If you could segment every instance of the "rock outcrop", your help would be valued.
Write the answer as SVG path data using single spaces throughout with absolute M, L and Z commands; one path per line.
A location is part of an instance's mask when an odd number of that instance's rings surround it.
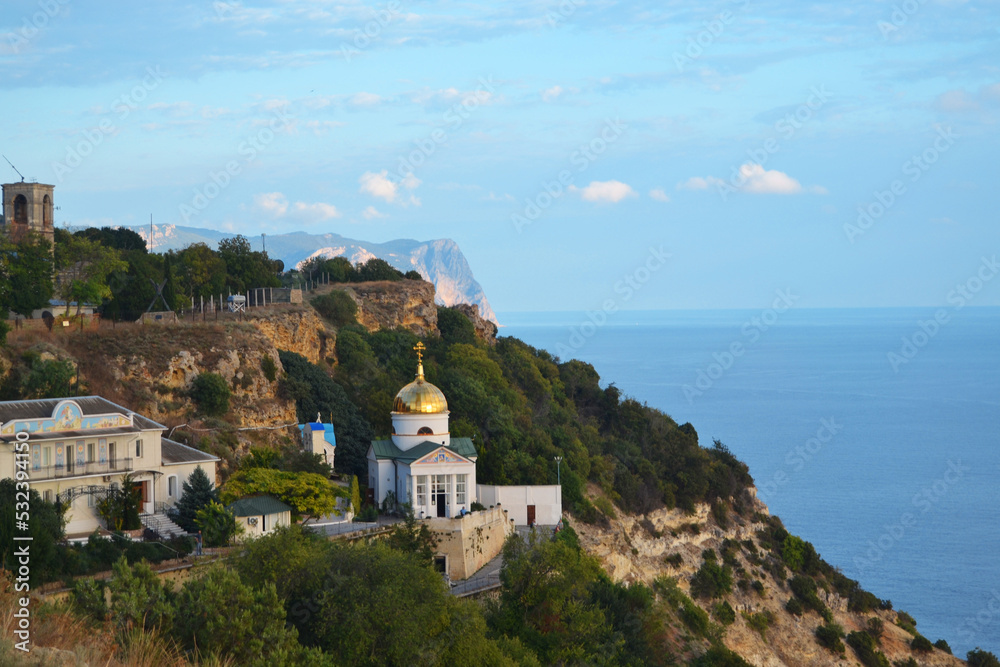
M 796 667 L 803 665 L 822 667 L 840 667 L 860 664 L 849 647 L 844 656 L 837 656 L 820 646 L 815 639 L 815 629 L 824 622 L 815 612 L 807 611 L 798 617 L 786 611 L 785 604 L 792 595 L 786 580 L 778 580 L 766 569 L 749 561 L 747 543 L 762 553 L 766 551 L 757 541 L 757 534 L 765 525 L 730 514 L 730 526 L 724 529 L 712 520 L 709 505 L 698 505 L 694 513 L 663 509 L 641 516 L 620 515 L 603 526 L 573 522 L 584 549 L 599 559 L 607 573 L 617 581 L 650 583 L 663 575 L 676 578 L 681 589 L 690 594 L 690 581 L 701 565 L 703 551 L 711 548 L 721 555 L 723 540 L 730 539 L 742 543 L 737 559 L 747 576 L 762 583 L 762 590 L 734 585 L 726 599 L 737 612 L 736 621 L 725 629 L 724 644 L 758 667 Z M 864 629 L 869 617 L 876 616 L 882 619 L 884 630 L 879 649 L 893 662 L 913 657 L 909 644 L 912 636 L 895 624 L 895 611 L 875 611 L 864 614 L 848 611 L 847 601 L 835 592 L 819 590 L 819 596 L 832 612 L 835 620 L 847 632 Z M 921 666 L 960 667 L 964 662 L 940 650 L 914 657 Z M 769 612 L 773 617 L 764 637 L 746 623 L 743 613 Z M 758 500 L 754 516 L 767 515 L 767 507 Z M 716 601 L 695 600 L 708 611 Z
M 496 324 L 492 321 L 484 319 L 480 316 L 479 307 L 475 305 L 465 304 L 459 304 L 453 307 L 465 315 L 473 325 L 477 336 L 491 345 L 495 344 L 498 328 Z
M 434 297 L 435 291 L 433 284 L 424 281 L 404 280 L 391 282 L 386 281 L 363 283 L 337 284 L 330 287 L 347 292 L 358 304 L 357 321 L 371 331 L 404 327 L 421 337 L 437 332 L 437 308 Z
M 301 306 L 282 306 L 260 310 L 252 310 L 248 313 L 247 321 L 254 326 L 278 349 L 297 353 L 313 363 L 317 363 L 326 356 L 328 343 L 333 337 L 316 311 L 307 305 Z

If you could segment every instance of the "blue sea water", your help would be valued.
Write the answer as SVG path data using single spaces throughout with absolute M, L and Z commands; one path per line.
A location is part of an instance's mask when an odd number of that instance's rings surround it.
M 696 427 L 703 447 L 718 438 L 749 465 L 760 495 L 790 531 L 812 542 L 827 561 L 918 620 L 918 630 L 932 641 L 944 637 L 958 656 L 977 646 L 1000 654 L 1000 323 L 1000 308 L 970 308 L 942 310 L 941 322 L 931 323 L 939 309 L 859 309 L 791 310 L 784 313 L 753 311 L 650 311 L 613 313 L 599 327 L 584 313 L 502 313 L 500 335 L 512 335 L 565 359 L 578 358 L 594 365 L 605 386 L 613 382 L 621 391 Z

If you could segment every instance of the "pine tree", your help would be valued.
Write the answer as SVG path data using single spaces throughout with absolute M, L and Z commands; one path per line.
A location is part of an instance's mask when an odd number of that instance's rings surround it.
M 182 486 L 182 495 L 171 515 L 171 519 L 186 531 L 192 533 L 198 530 L 195 520 L 197 512 L 211 503 L 218 500 L 218 495 L 213 483 L 199 465 Z

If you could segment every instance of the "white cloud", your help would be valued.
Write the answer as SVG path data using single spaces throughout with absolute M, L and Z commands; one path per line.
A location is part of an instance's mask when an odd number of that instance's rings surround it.
M 741 166 L 739 172 L 742 184 L 738 189 L 748 192 L 759 194 L 794 194 L 802 192 L 803 188 L 797 180 L 780 171 L 774 170 L 765 170 L 762 165 L 754 163 L 748 163 Z
M 257 208 L 273 217 L 282 217 L 288 212 L 288 202 L 285 196 L 279 192 L 259 194 L 254 197 L 254 203 Z
M 724 184 L 723 180 L 712 177 L 708 177 L 704 178 L 700 177 L 691 177 L 686 181 L 682 182 L 677 185 L 677 189 L 690 190 L 702 190 L 707 189 L 711 186 Z
M 373 206 L 369 206 L 362 211 L 362 216 L 366 219 L 371 220 L 375 219 L 384 218 L 388 216 L 380 212 Z
M 661 202 L 669 202 L 670 198 L 663 189 L 659 188 L 654 189 L 650 190 L 649 195 L 653 200 Z
M 300 202 L 290 204 L 286 196 L 280 192 L 258 194 L 254 198 L 254 205 L 258 210 L 275 219 L 284 218 L 290 214 L 294 217 L 304 222 L 320 222 L 339 217 L 340 213 L 334 205 L 321 202 L 312 203 Z
M 304 202 L 296 202 L 294 205 L 294 211 L 302 217 L 312 221 L 318 222 L 339 217 L 340 214 L 336 207 L 330 204 L 319 202 L 308 204 Z
M 354 106 L 365 107 L 369 107 L 374 106 L 382 102 L 383 98 L 377 94 L 365 92 L 360 92 L 353 95 L 350 99 L 350 104 Z
M 359 191 L 384 200 L 389 203 L 397 203 L 401 198 L 400 187 L 412 191 L 420 185 L 421 181 L 411 173 L 406 176 L 397 184 L 389 179 L 387 169 L 380 172 L 366 172 L 358 179 L 361 186 Z M 412 194 L 408 198 L 408 203 L 419 206 L 420 200 Z
M 598 181 L 593 181 L 584 188 L 578 188 L 570 185 L 569 190 L 574 192 L 579 191 L 582 199 L 586 201 L 608 203 L 616 203 L 630 197 L 639 196 L 632 187 L 622 182 L 615 180 L 602 182 Z
M 734 192 L 738 191 L 755 194 L 796 194 L 807 192 L 814 194 L 828 194 L 827 189 L 818 185 L 803 187 L 799 181 L 785 173 L 777 170 L 767 170 L 759 163 L 749 162 L 740 167 L 728 181 L 713 176 L 701 177 L 692 177 L 678 184 L 676 189 L 685 190 L 704 190 L 714 186 L 722 191 Z
M 542 92 L 542 99 L 546 102 L 550 102 L 556 100 L 564 91 L 562 87 L 558 85 L 552 87 L 547 89 Z

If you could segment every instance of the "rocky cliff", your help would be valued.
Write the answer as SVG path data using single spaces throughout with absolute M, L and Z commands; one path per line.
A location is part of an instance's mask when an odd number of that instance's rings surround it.
M 358 306 L 357 321 L 371 331 L 403 327 L 408 329 L 418 336 L 424 336 L 437 333 L 437 307 L 435 303 L 435 287 L 429 282 L 412 280 L 341 284 L 332 285 L 321 291 L 338 290 L 348 293 Z
M 738 544 L 733 563 L 735 585 L 725 599 L 737 613 L 734 622 L 725 629 L 724 644 L 758 667 L 798 667 L 804 665 L 820 667 L 838 667 L 861 664 L 850 648 L 840 657 L 817 644 L 815 629 L 824 623 L 817 613 L 808 610 L 797 616 L 786 610 L 785 604 L 793 595 L 785 577 L 777 578 L 763 563 L 768 550 L 760 536 L 766 525 L 759 518 L 767 515 L 767 506 L 756 500 L 755 514 L 757 522 L 730 515 L 727 528 L 719 527 L 707 505 L 698 505 L 694 513 L 663 509 L 641 516 L 620 515 L 604 525 L 573 524 L 585 549 L 598 558 L 609 575 L 616 581 L 652 583 L 659 576 L 676 577 L 682 590 L 690 595 L 690 580 L 702 565 L 704 551 L 710 549 L 722 555 L 726 539 Z M 882 609 L 860 614 L 848 610 L 848 601 L 833 591 L 819 589 L 818 594 L 845 632 L 865 629 L 870 617 L 882 619 L 884 631 L 879 648 L 891 662 L 914 659 L 919 666 L 958 666 L 966 663 L 938 649 L 926 654 L 910 651 L 911 635 L 895 624 L 896 612 Z M 771 615 L 771 619 L 763 635 L 749 624 L 742 612 Z M 694 600 L 708 612 L 719 600 Z

